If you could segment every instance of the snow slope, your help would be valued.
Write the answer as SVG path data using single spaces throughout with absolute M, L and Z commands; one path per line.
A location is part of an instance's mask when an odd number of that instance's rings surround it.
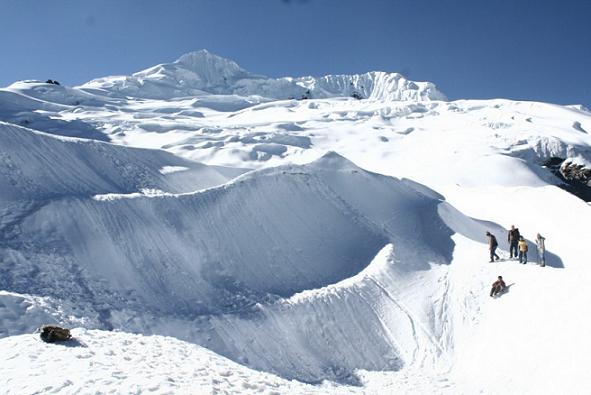
M 587 292 L 574 299 L 562 289 L 582 289 L 588 274 L 587 267 L 574 265 L 574 276 L 564 269 L 541 269 L 509 262 L 491 265 L 475 262 L 475 257 L 483 254 L 482 245 L 469 239 L 491 226 L 448 214 L 441 215 L 454 227 L 463 226 L 466 236 L 453 236 L 455 244 L 453 263 L 425 273 L 399 278 L 400 273 L 386 277 L 384 271 L 393 266 L 391 246 L 384 249 L 372 263 L 358 275 L 343 282 L 317 290 L 307 291 L 262 309 L 262 313 L 272 319 L 268 321 L 244 317 L 237 326 L 227 314 L 217 318 L 217 323 L 226 330 L 241 332 L 237 339 L 263 347 L 264 353 L 259 355 L 272 359 L 277 351 L 280 362 L 288 358 L 289 345 L 298 339 L 293 332 L 318 340 L 314 347 L 320 357 L 327 347 L 333 353 L 355 356 L 365 347 L 383 337 L 384 333 L 367 330 L 373 323 L 396 334 L 397 344 L 409 347 L 407 358 L 411 355 L 432 359 L 408 366 L 399 373 L 377 373 L 357 371 L 363 387 L 357 389 L 348 387 L 324 388 L 319 392 L 363 391 L 367 393 L 383 393 L 389 391 L 416 393 L 412 388 L 423 388 L 420 392 L 453 393 L 558 393 L 584 393 L 589 383 L 586 379 L 589 343 L 583 335 L 589 328 L 589 322 L 578 312 L 590 301 Z M 114 365 L 120 373 L 115 380 L 107 376 L 112 387 L 121 388 L 131 381 L 143 389 L 159 388 L 154 381 L 166 384 L 166 370 L 186 347 L 166 352 L 160 369 L 130 369 L 102 356 L 112 349 L 120 349 L 116 341 L 107 340 L 93 344 L 88 375 L 72 370 L 70 359 L 56 358 L 56 352 L 49 348 L 45 352 L 55 366 L 62 367 L 69 373 L 57 376 L 77 387 L 104 376 L 97 367 Z M 32 343 L 9 337 L 20 346 L 9 343 L 0 344 L 11 350 L 22 347 L 18 357 L 1 366 L 12 371 L 37 364 L 38 340 Z M 440 347 L 451 347 L 441 355 L 428 336 L 430 326 L 422 327 L 429 321 L 419 314 L 423 308 L 433 309 L 432 319 L 444 314 L 435 327 L 444 330 L 444 336 L 438 338 Z M 487 300 L 487 281 L 499 274 L 499 269 L 510 286 L 510 292 L 497 300 Z M 126 342 L 124 349 L 142 346 L 142 355 L 156 347 L 147 347 L 144 338 L 132 338 Z M 32 381 L 32 385 L 56 380 L 55 374 L 42 372 L 48 365 L 43 361 L 40 365 L 39 381 Z M 430 371 L 444 360 L 452 368 L 450 377 L 440 371 Z M 239 382 L 227 382 L 223 373 L 221 381 L 235 392 L 242 392 Z M 290 391 L 307 394 L 313 390 L 294 384 Z M 423 338 L 422 348 L 412 349 L 414 335 Z M 338 339 L 346 335 L 347 330 L 354 331 L 347 344 L 338 343 Z M 548 192 L 557 199 L 565 199 L 564 192 L 554 189 Z M 363 334 L 356 333 L 352 322 L 363 325 Z M 275 327 L 281 328 L 284 336 L 271 337 Z M 257 337 L 248 332 L 248 326 L 255 326 Z M 6 388 L 19 388 L 20 378 Z M 276 383 L 267 381 L 265 388 L 270 391 Z M 88 344 L 86 336 L 77 333 L 77 338 Z M 367 315 L 371 310 L 380 320 L 373 320 Z M 555 286 L 554 292 L 547 292 L 549 282 Z M 220 363 L 216 361 L 209 364 L 217 369 Z M 387 289 L 379 292 L 378 283 Z M 558 235 L 563 229 L 559 229 L 550 236 Z M 333 305 L 343 305 L 340 312 Z M 506 384 L 498 389 L 499 380 Z M 9 377 L 22 377 L 10 372 Z M 548 221 L 557 220 L 551 215 Z
M 248 73 L 234 63 L 202 51 L 127 77 L 108 77 L 74 88 L 28 81 L 0 89 L 0 201 L 0 338 L 0 348 L 15 357 L 0 364 L 0 387 L 19 394 L 49 388 L 68 393 L 92 383 L 102 389 L 189 393 L 188 380 L 198 381 L 197 392 L 362 393 L 587 393 L 591 322 L 584 313 L 591 301 L 588 242 L 591 238 L 589 205 L 555 186 L 560 182 L 542 165 L 553 156 L 591 165 L 591 114 L 582 107 L 502 100 L 464 100 L 447 102 L 427 84 L 415 89 L 397 75 L 374 73 L 357 76 L 270 79 Z M 488 265 L 485 231 L 498 235 L 501 257 L 508 258 L 505 231 L 513 223 L 530 242 L 530 260 L 526 266 L 510 260 Z M 143 335 L 76 329 L 76 347 L 54 348 L 22 335 L 45 323 L 138 333 Z M 538 231 L 547 238 L 547 267 L 539 268 L 533 240 Z M 499 274 L 510 284 L 509 292 L 494 301 L 488 295 L 489 285 Z M 138 361 L 144 350 L 157 350 L 154 361 Z M 106 359 L 123 347 L 132 359 Z M 28 382 L 20 372 L 33 366 L 38 375 Z M 185 362 L 190 358 L 208 363 L 203 371 Z M 309 88 L 313 100 L 275 100 L 304 95 Z M 88 361 L 82 373 L 70 370 L 80 359 Z M 56 378 L 48 360 L 65 373 Z M 352 100 L 353 89 L 369 99 Z M 107 143 L 64 136 L 112 141 Z M 176 340 L 148 335 L 174 336 Z
M 301 393 L 320 394 L 332 388 L 329 384 L 320 388 L 296 382 L 291 382 L 272 375 L 253 371 L 223 358 L 201 347 L 171 338 L 155 336 L 146 336 L 78 329 L 72 332 L 76 340 L 66 345 L 48 345 L 41 342 L 35 335 L 14 336 L 0 341 L 0 348 L 5 361 L 10 361 L 12 366 L 0 365 L 0 386 L 5 394 L 44 393 L 139 393 L 145 391 L 157 394 L 221 393 L 264 394 Z
M 509 186 L 558 184 L 559 180 L 541 166 L 550 158 L 558 157 L 589 165 L 591 161 L 590 113 L 581 110 L 543 103 L 517 102 L 503 100 L 436 102 L 427 103 L 345 99 L 291 100 L 262 103 L 238 96 L 207 95 L 170 101 L 131 99 L 95 107 L 73 106 L 45 112 L 43 120 L 37 120 L 38 110 L 26 111 L 26 117 L 15 110 L 4 118 L 9 122 L 22 124 L 55 134 L 88 137 L 85 129 L 115 143 L 147 148 L 160 148 L 189 159 L 210 164 L 246 168 L 257 168 L 287 164 L 303 164 L 314 160 L 332 149 L 369 170 L 398 177 L 406 177 L 438 189 L 447 185 L 458 184 L 469 187 L 495 184 Z
M 585 313 L 591 300 L 591 295 L 586 285 L 591 274 L 587 239 L 591 241 L 591 230 L 588 226 L 591 216 L 590 205 L 556 187 L 530 188 L 525 187 L 509 188 L 490 187 L 481 189 L 457 190 L 447 195 L 454 204 L 469 213 L 477 212 L 506 224 L 517 223 L 526 237 L 533 238 L 538 231 L 547 237 L 547 246 L 561 258 L 565 268 L 547 266 L 543 269 L 531 263 L 539 261 L 535 249 L 530 247 L 528 265 L 520 265 L 515 261 L 486 265 L 475 263 L 475 255 L 483 253 L 481 245 L 475 244 L 469 247 L 455 237 L 458 255 L 454 254 L 454 263 L 466 262 L 465 267 L 472 266 L 471 270 L 457 272 L 451 280 L 460 293 L 465 295 L 466 303 L 478 310 L 472 314 L 464 315 L 458 312 L 457 318 L 468 322 L 462 331 L 456 334 L 458 340 L 455 347 L 456 360 L 450 378 L 464 382 L 462 389 L 463 393 L 478 393 L 555 394 L 560 393 L 585 394 L 591 384 L 586 368 L 591 362 L 591 341 L 587 335 L 591 330 L 591 321 Z M 509 286 L 509 292 L 498 299 L 492 300 L 484 293 L 498 274 L 502 275 Z
M 417 103 L 409 102 L 334 100 L 284 101 L 262 104 L 234 112 L 212 112 L 200 120 L 176 119 L 172 122 L 159 119 L 158 128 L 151 129 L 153 122 L 148 117 L 135 121 L 122 117 L 109 119 L 110 129 L 123 122 L 130 126 L 124 136 L 113 136 L 114 141 L 153 148 L 162 148 L 194 160 L 231 166 L 264 167 L 290 163 L 308 163 L 329 150 L 335 150 L 365 168 L 383 174 L 410 178 L 433 187 L 458 184 L 468 187 L 487 185 L 545 185 L 558 182 L 550 172 L 542 168 L 544 162 L 554 156 L 591 164 L 591 135 L 578 130 L 572 125 L 582 125 L 583 130 L 591 130 L 591 117 L 589 113 L 551 104 L 499 100 Z M 150 106 L 159 106 L 158 101 L 142 107 L 150 113 Z
M 453 247 L 450 234 L 436 213 L 441 196 L 413 184 L 364 171 L 333 152 L 310 165 L 280 167 L 247 174 L 226 185 L 189 194 L 133 194 L 120 187 L 106 194 L 104 186 L 77 182 L 79 190 L 62 187 L 63 177 L 43 177 L 46 188 L 27 188 L 29 202 L 6 200 L 3 246 L 3 258 L 12 263 L 2 271 L 2 288 L 22 294 L 43 295 L 94 310 L 96 327 L 171 334 L 194 341 L 256 368 L 313 382 L 325 378 L 351 380 L 354 368 L 397 369 L 411 362 L 410 351 L 391 347 L 398 334 L 388 334 L 392 339 L 377 343 L 375 338 L 354 353 L 331 354 L 329 349 L 343 347 L 366 330 L 384 332 L 379 316 L 369 319 L 363 312 L 368 299 L 381 295 L 381 285 L 368 284 L 367 294 L 355 293 L 363 308 L 357 318 L 359 326 L 348 330 L 322 353 L 310 337 L 284 344 L 279 339 L 292 337 L 301 330 L 296 323 L 316 308 L 328 309 L 337 317 L 350 306 L 317 298 L 299 308 L 283 309 L 281 320 L 295 320 L 291 328 L 271 326 L 283 299 L 302 291 L 321 288 L 358 274 L 387 243 L 394 243 L 400 271 L 411 273 L 449 262 Z M 129 165 L 125 153 L 139 151 L 111 145 L 52 137 L 27 130 L 6 127 L 24 137 L 45 139 L 57 146 L 47 152 L 69 149 L 69 144 L 109 147 L 123 168 Z M 258 343 L 243 340 L 262 337 L 258 325 L 268 326 L 271 336 L 276 336 L 285 354 L 271 354 Z M 26 159 L 30 168 L 42 168 L 43 156 L 33 153 Z M 54 171 L 73 172 L 55 157 Z M 100 166 L 101 180 L 114 172 L 112 168 Z M 413 319 L 405 318 L 405 326 L 413 326 Z M 91 182 L 92 173 L 81 178 Z M 408 327 L 400 336 L 410 336 Z M 167 325 L 168 318 L 180 321 Z M 14 192 L 8 198 L 21 198 Z M 414 333 L 409 339 L 418 342 Z
M 144 189 L 154 189 L 174 193 L 191 191 L 221 184 L 228 180 L 223 168 L 212 167 L 179 158 L 164 151 L 148 150 L 122 147 L 95 141 L 63 137 L 56 137 L 9 124 L 0 122 L 0 181 L 3 187 L 0 193 L 0 201 L 23 201 L 30 200 L 39 201 L 66 196 L 90 196 L 94 194 L 139 192 Z

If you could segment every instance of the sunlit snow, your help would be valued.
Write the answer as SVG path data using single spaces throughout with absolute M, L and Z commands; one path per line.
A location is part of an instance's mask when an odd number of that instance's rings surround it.
M 583 107 L 498 99 L 449 101 L 431 82 L 412 82 L 399 74 L 378 72 L 349 76 L 268 78 L 248 72 L 233 62 L 202 50 L 128 76 L 99 78 L 76 88 L 22 80 L 0 90 L 0 355 L 0 387 L 3 392 L 124 393 L 450 393 L 522 394 L 586 393 L 591 383 L 591 320 L 585 315 L 591 302 L 590 205 L 559 187 L 560 181 L 543 164 L 554 156 L 588 166 L 591 161 L 591 114 Z M 32 331 L 49 322 L 72 328 L 75 340 L 62 345 L 43 343 Z M 509 259 L 506 229 L 515 224 L 529 243 L 528 265 Z M 502 262 L 488 263 L 486 230 L 497 236 Z M 500 274 L 509 286 L 508 292 L 495 299 L 488 296 L 490 285 Z M 534 240 L 538 232 L 546 237 L 546 267 L 540 267 Z

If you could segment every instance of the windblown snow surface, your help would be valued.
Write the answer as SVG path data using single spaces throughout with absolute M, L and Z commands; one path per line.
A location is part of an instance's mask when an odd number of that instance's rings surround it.
M 450 102 L 431 83 L 414 83 L 399 75 L 375 72 L 362 75 L 271 79 L 246 72 L 235 63 L 202 50 L 127 77 L 106 77 L 73 88 L 24 80 L 0 91 L 0 393 L 315 393 L 584 394 L 590 387 L 591 345 L 589 244 L 591 216 L 590 205 L 556 186 L 560 181 L 541 165 L 553 156 L 591 165 L 591 114 L 581 107 L 503 100 L 465 100 Z M 506 229 L 514 223 L 531 243 L 527 265 L 508 259 Z M 73 341 L 59 345 L 43 343 L 33 331 L 43 323 L 73 327 Z M 488 263 L 486 230 L 497 235 L 503 262 Z M 546 267 L 540 267 L 533 240 L 538 232 L 547 237 Z M 490 285 L 500 274 L 509 285 L 508 292 L 495 299 L 488 297 Z

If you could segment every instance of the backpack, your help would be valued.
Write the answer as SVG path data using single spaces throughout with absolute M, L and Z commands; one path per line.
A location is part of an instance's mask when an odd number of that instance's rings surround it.
M 498 245 L 498 243 L 495 236 L 493 235 L 491 235 L 491 246 L 493 247 L 497 247 Z
M 39 329 L 40 333 L 40 338 L 45 342 L 51 343 L 59 341 L 65 341 L 71 339 L 71 335 L 70 330 L 56 326 L 45 325 Z

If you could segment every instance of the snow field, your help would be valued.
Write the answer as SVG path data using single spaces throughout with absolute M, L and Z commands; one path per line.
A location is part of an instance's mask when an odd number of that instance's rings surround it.
M 248 73 L 232 62 L 201 51 L 127 77 L 108 77 L 74 88 L 22 81 L 0 91 L 0 291 L 0 338 L 1 355 L 10 355 L 0 366 L 0 387 L 12 393 L 114 391 L 170 393 L 515 393 L 524 394 L 587 393 L 591 351 L 588 280 L 590 206 L 553 185 L 559 181 L 540 165 L 553 156 L 591 164 L 591 114 L 581 107 L 501 100 L 462 100 L 450 102 L 429 83 L 415 83 L 390 73 L 274 80 Z M 516 224 L 530 243 L 529 264 L 508 261 L 489 263 L 484 233 L 489 230 L 498 237 L 502 257 L 507 257 L 506 228 Z M 104 332 L 76 328 L 73 347 L 46 345 L 27 333 L 44 323 L 138 333 Z M 547 238 L 547 267 L 538 268 L 533 240 L 538 231 Z M 490 285 L 500 274 L 511 287 L 498 299 L 488 297 Z M 314 100 L 272 100 L 301 94 L 310 87 Z M 369 100 L 348 99 L 352 90 L 360 90 Z M 110 141 L 116 145 L 64 136 Z
M 288 381 L 273 375 L 254 371 L 219 356 L 204 348 L 168 337 L 135 335 L 117 332 L 106 332 L 94 330 L 73 329 L 75 339 L 65 344 L 54 345 L 43 343 L 36 335 L 19 335 L 0 340 L 0 348 L 7 364 L 0 365 L 0 386 L 5 394 L 60 393 L 64 394 L 127 393 L 181 394 L 228 394 L 232 393 L 273 395 L 291 393 L 322 394 L 334 387 L 328 383 L 323 386 L 313 386 L 293 381 Z M 339 393 L 357 393 L 354 389 L 350 391 L 341 387 Z

